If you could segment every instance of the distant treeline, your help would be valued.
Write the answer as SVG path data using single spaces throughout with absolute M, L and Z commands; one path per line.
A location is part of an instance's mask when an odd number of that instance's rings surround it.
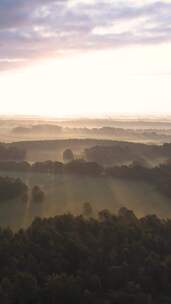
M 83 160 L 74 160 L 74 161 L 67 163 L 62 163 L 57 161 L 53 161 L 37 162 L 32 164 L 25 161 L 21 162 L 12 161 L 0 162 L 0 170 L 3 171 L 13 171 L 32 172 L 44 173 L 61 174 L 67 173 L 76 174 L 80 174 L 96 176 L 101 176 L 104 170 L 101 166 L 94 162 L 87 162 Z
M 62 136 L 69 135 L 89 137 L 95 136 L 98 137 L 126 137 L 127 139 L 156 140 L 165 140 L 171 141 L 171 133 L 169 129 L 151 129 L 153 128 L 145 129 L 123 128 L 119 127 L 115 127 L 107 126 L 94 128 L 80 127 L 62 127 L 58 125 L 48 124 L 38 124 L 36 125 L 32 125 L 27 127 L 21 126 L 16 127 L 11 130 L 13 134 L 25 136 L 30 135 L 34 136 L 35 135 L 47 134 L 50 138 L 51 135 Z
M 27 152 L 36 152 L 40 156 L 44 150 L 53 152 L 57 160 L 59 160 L 59 154 L 64 152 L 65 149 L 71 149 L 75 155 L 79 154 L 83 158 L 88 161 L 95 162 L 103 166 L 111 166 L 119 164 L 123 164 L 131 162 L 138 159 L 143 159 L 152 164 L 155 162 L 158 163 L 162 160 L 170 159 L 171 155 L 171 144 L 167 143 L 160 145 L 151 145 L 139 143 L 132 142 L 111 140 L 99 139 L 80 139 L 69 139 L 47 140 L 26 141 L 11 143 L 9 147 L 14 147 L 23 150 L 23 149 Z
M 32 135 L 39 133 L 49 133 L 47 132 L 57 133 L 62 132 L 62 127 L 56 125 L 44 124 L 39 124 L 28 127 L 20 126 L 19 126 L 12 129 L 12 133 L 25 135 L 30 134 L 34 134 Z
M 83 160 L 75 160 L 66 164 L 54 161 L 38 162 L 31 164 L 27 162 L 16 162 L 12 161 L 8 162 L 0 162 L 0 171 L 16 171 L 38 173 L 63 174 L 68 174 L 85 175 L 97 177 L 110 177 L 131 180 L 142 180 L 149 183 L 153 183 L 158 190 L 167 196 L 171 198 L 171 163 L 164 164 L 157 167 L 152 168 L 144 167 L 135 163 L 129 166 L 125 166 L 103 167 L 98 164 L 94 162 L 87 162 Z
M 47 219 L 37 218 L 27 230 L 23 230 L 13 233 L 10 229 L 0 230 L 0 303 L 7 304 L 31 304 L 35 303 L 48 304 L 58 303 L 63 304 L 159 304 L 171 304 L 171 220 L 161 220 L 154 215 L 149 215 L 138 220 L 132 211 L 122 208 L 117 215 L 112 215 L 106 210 L 100 211 L 98 219 L 86 218 L 82 216 L 75 217 L 69 214 Z
M 89 161 L 94 161 L 102 165 L 106 166 L 110 166 L 118 163 L 120 164 L 140 159 L 143 159 L 150 163 L 152 163 L 156 160 L 165 159 L 169 159 L 171 155 L 171 144 L 166 143 L 162 145 L 151 145 L 138 143 L 126 142 L 121 142 L 117 141 L 119 142 L 113 142 L 113 145 L 98 145 L 85 149 L 85 158 Z

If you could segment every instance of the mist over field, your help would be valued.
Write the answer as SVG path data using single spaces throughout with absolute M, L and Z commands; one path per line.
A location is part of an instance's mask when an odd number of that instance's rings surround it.
M 39 185 L 45 194 L 45 199 L 43 203 L 37 204 L 31 202 L 29 206 L 17 201 L 11 201 L 5 202 L 1 201 L 0 208 L 0 224 L 5 227 L 10 226 L 15 229 L 28 226 L 36 216 L 45 217 L 51 217 L 58 214 L 68 213 L 70 212 L 73 214 L 78 215 L 83 212 L 83 206 L 85 202 L 89 202 L 91 204 L 93 211 L 93 215 L 95 218 L 100 210 L 107 209 L 111 212 L 115 213 L 123 206 L 134 211 L 139 218 L 147 214 L 156 214 L 163 219 L 171 216 L 171 210 L 170 199 L 158 191 L 154 186 L 144 182 L 109 178 L 98 178 L 85 176 L 81 177 L 73 175 L 63 175 L 65 176 L 46 174 L 27 174 L 16 172 L 8 172 L 8 176 L 16 178 L 21 178 L 29 187 L 33 187 L 35 185 Z M 6 176 L 7 172 L 0 171 L 0 176 Z
M 10 226 L 14 229 L 28 226 L 36 216 L 50 217 L 69 212 L 76 215 L 82 214 L 85 202 L 92 206 L 92 215 L 96 218 L 99 211 L 105 209 L 115 213 L 123 206 L 134 211 L 138 217 L 150 214 L 155 214 L 163 218 L 171 217 L 170 195 L 166 189 L 153 182 L 148 178 L 143 176 L 139 168 L 147 168 L 147 172 L 163 164 L 170 164 L 171 152 L 171 146 L 168 141 L 171 133 L 171 122 L 155 119 L 138 120 L 134 118 L 105 120 L 106 119 L 84 119 L 51 121 L 47 120 L 46 125 L 41 119 L 15 118 L 1 119 L 0 128 L 0 134 L 7 138 L 0 144 L 0 176 L 4 177 L 8 176 L 16 179 L 20 178 L 28 187 L 28 196 L 27 203 L 21 203 L 19 198 L 5 201 L 1 200 L 0 209 L 0 224 L 5 227 Z M 136 178 L 122 175 L 110 176 L 103 173 L 94 176 L 95 170 L 88 171 L 89 163 L 96 163 L 103 168 L 110 171 L 114 166 L 133 168 L 137 168 Z M 31 191 L 36 184 L 44 192 L 45 198 L 40 204 L 33 203 L 31 197 Z M 64 163 L 68 168 L 71 161 L 71 170 L 59 174 L 58 170 L 53 172 L 52 168 L 56 163 Z M 67 149 L 72 151 L 71 159 L 65 158 L 64 153 Z M 83 164 L 87 171 L 81 172 Z M 163 142 L 167 136 L 168 142 Z M 73 137 L 69 134 L 73 133 Z M 162 184 L 169 182 L 168 180 Z

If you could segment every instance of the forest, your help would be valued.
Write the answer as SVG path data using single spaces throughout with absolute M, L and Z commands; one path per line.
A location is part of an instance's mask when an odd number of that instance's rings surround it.
M 9 229 L 0 230 L 0 302 L 6 304 L 29 304 L 33 303 L 50 304 L 58 303 L 73 304 L 81 303 L 116 304 L 140 303 L 145 304 L 171 303 L 171 219 L 163 220 L 154 215 L 148 215 L 142 218 L 138 219 L 133 212 L 125 208 L 121 208 L 116 216 L 107 210 L 101 210 L 96 219 L 91 217 L 91 206 L 85 205 L 82 215 L 75 217 L 70 214 L 63 215 L 45 219 L 36 218 L 27 230 L 19 230 L 16 234 Z

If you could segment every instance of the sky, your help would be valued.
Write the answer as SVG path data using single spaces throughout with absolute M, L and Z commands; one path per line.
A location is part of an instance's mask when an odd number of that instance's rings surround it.
M 0 0 L 0 114 L 15 114 L 53 116 L 61 117 L 68 116 L 111 116 L 117 114 L 171 114 L 171 0 L 156 1 L 152 0 Z

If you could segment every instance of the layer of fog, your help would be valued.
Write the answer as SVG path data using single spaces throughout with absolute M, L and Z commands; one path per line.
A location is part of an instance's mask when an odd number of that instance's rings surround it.
M 90 119 L 86 118 L 78 119 L 69 119 L 65 120 L 59 119 L 31 118 L 7 118 L 0 119 L 0 141 L 10 142 L 26 140 L 38 140 L 55 139 L 78 138 L 94 138 L 103 139 L 122 140 L 149 143 L 155 143 L 159 144 L 165 142 L 171 142 L 171 119 L 163 119 L 163 117 L 155 119 L 154 118 L 142 119 L 134 117 L 132 118 L 118 118 Z

